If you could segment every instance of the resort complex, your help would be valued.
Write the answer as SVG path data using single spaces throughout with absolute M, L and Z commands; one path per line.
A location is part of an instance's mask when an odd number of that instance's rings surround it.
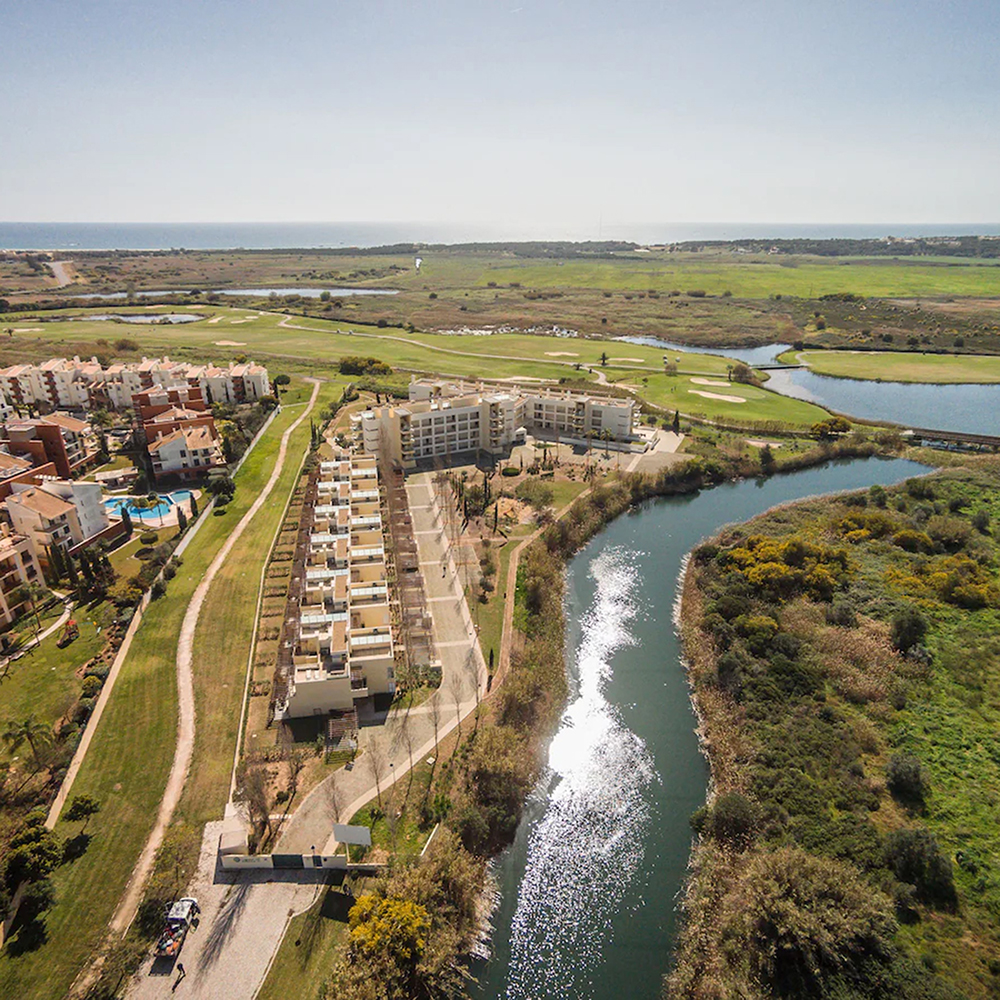
M 410 382 L 408 403 L 380 405 L 353 417 L 354 442 L 367 453 L 384 456 L 393 466 L 411 470 L 423 461 L 445 459 L 463 454 L 483 452 L 498 458 L 529 433 L 556 438 L 568 444 L 584 446 L 601 441 L 622 445 L 633 441 L 637 405 L 631 397 L 619 398 L 545 387 L 523 388 L 513 384 L 510 388 L 440 381 L 414 380 Z

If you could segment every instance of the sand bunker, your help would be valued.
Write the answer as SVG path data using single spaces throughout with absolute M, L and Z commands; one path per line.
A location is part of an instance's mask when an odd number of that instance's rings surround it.
M 39 327 L 29 327 L 25 328 L 14 328 L 13 333 L 27 333 L 42 332 L 43 328 Z
M 614 361 L 623 362 L 642 363 L 645 363 L 646 359 L 642 358 L 634 357 L 629 357 L 612 357 L 608 360 Z
M 215 346 L 232 347 L 242 346 L 246 346 L 246 342 L 241 342 L 230 340 L 222 340 L 214 342 Z
M 579 354 L 575 352 L 557 351 L 548 351 L 544 353 L 550 357 L 579 357 Z
M 755 447 L 761 448 L 768 446 L 773 449 L 780 448 L 784 445 L 779 442 L 768 441 L 752 439 L 746 439 L 746 443 Z
M 741 397 L 728 395 L 693 389 L 689 389 L 688 392 L 702 397 L 734 403 L 745 403 L 747 400 Z
M 223 318 L 221 315 L 217 315 L 207 321 L 210 324 L 214 324 L 219 322 Z
M 695 384 L 702 385 L 722 387 L 731 387 L 732 383 L 728 381 L 724 380 L 709 379 L 700 377 L 693 377 L 690 381 Z

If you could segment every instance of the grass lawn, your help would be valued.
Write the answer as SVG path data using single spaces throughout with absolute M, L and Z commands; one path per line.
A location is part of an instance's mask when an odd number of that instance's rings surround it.
M 2 719 L 20 720 L 32 713 L 40 720 L 53 725 L 69 709 L 80 695 L 81 682 L 75 675 L 79 668 L 103 649 L 105 642 L 104 631 L 115 616 L 115 607 L 102 602 L 94 606 L 85 606 L 74 609 L 73 616 L 80 628 L 80 637 L 64 649 L 58 648 L 57 643 L 62 630 L 58 630 L 13 663 L 10 672 L 2 685 Z M 7 759 L 6 747 L 0 748 L 0 759 Z M 25 636 L 32 635 L 33 629 L 24 629 Z M 58 614 L 63 610 L 59 604 Z
M 310 426 L 307 418 L 291 436 L 284 468 L 271 497 L 241 536 L 217 576 L 203 606 L 194 638 L 194 675 L 197 724 L 194 757 L 185 789 L 175 818 L 188 824 L 200 843 L 201 826 L 206 822 L 221 818 L 229 792 L 229 784 L 239 725 L 250 644 L 253 638 L 261 570 L 284 511 L 286 500 L 298 481 L 299 467 L 309 443 Z M 273 470 L 273 456 L 253 451 L 240 471 L 256 484 L 253 489 L 239 490 L 225 517 L 212 519 L 235 525 Z M 322 384 L 314 413 L 319 412 L 343 390 L 335 383 Z M 278 419 L 291 422 L 303 413 L 303 405 L 287 407 Z M 244 504 L 239 510 L 232 510 L 236 503 Z
M 732 382 L 724 386 L 707 385 L 693 381 L 690 377 L 659 374 L 651 377 L 640 388 L 640 394 L 652 403 L 670 411 L 678 409 L 684 415 L 707 420 L 749 424 L 772 421 L 798 427 L 807 427 L 830 416 L 827 411 L 813 404 L 781 395 L 764 388 Z
M 128 455 L 117 455 L 104 464 L 94 469 L 92 473 L 98 473 L 118 470 L 132 467 L 134 463 L 132 456 Z
M 137 555 L 140 549 L 151 548 L 140 541 L 140 536 L 147 530 L 134 522 L 133 537 L 107 555 L 116 573 L 127 579 L 138 574 L 143 567 L 144 563 Z M 148 530 L 156 530 L 157 536 L 157 545 L 175 536 L 177 531 L 176 526 Z
M 349 911 L 355 896 L 363 893 L 366 880 L 350 880 L 351 895 L 347 895 L 336 883 L 321 889 L 319 898 L 309 910 L 292 918 L 266 979 L 257 995 L 257 1000 L 286 1000 L 290 997 L 312 1000 L 330 976 L 347 943 Z
M 302 410 L 291 407 L 277 417 L 237 476 L 238 491 L 226 517 L 209 517 L 184 557 L 184 564 L 162 598 L 150 605 L 143 619 L 91 747 L 74 786 L 74 794 L 90 794 L 102 801 L 102 810 L 89 827 L 94 836 L 85 856 L 57 870 L 53 878 L 59 899 L 46 918 L 48 941 L 36 950 L 14 958 L 6 950 L 0 956 L 0 998 L 64 997 L 81 967 L 96 953 L 132 868 L 151 829 L 173 757 L 177 720 L 177 699 L 175 665 L 177 634 L 191 595 L 226 536 L 271 473 L 281 434 Z M 76 833 L 76 825 L 58 824 L 58 834 Z
M 987 355 L 943 355 L 912 352 L 822 351 L 789 351 L 781 356 L 781 360 L 792 362 L 800 361 L 819 374 L 859 379 L 917 383 L 1000 383 L 1000 357 Z

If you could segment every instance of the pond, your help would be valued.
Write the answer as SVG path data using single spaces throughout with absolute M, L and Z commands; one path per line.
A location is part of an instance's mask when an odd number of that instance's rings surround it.
M 669 964 L 677 924 L 678 904 L 691 848 L 690 814 L 705 801 L 708 771 L 694 732 L 696 727 L 672 615 L 683 557 L 701 540 L 729 522 L 746 520 L 774 505 L 817 494 L 896 482 L 928 471 L 925 466 L 902 460 L 871 459 L 839 462 L 767 480 L 730 483 L 693 495 L 650 502 L 613 522 L 573 559 L 568 570 L 566 605 L 569 697 L 548 753 L 547 767 L 530 798 L 512 846 L 495 864 L 502 899 L 494 920 L 494 959 L 473 970 L 480 981 L 475 996 L 511 1000 L 579 998 L 583 1000 L 656 1000 Z
M 94 320 L 113 321 L 119 321 L 127 323 L 144 324 L 151 324 L 166 323 L 173 324 L 194 322 L 206 318 L 201 315 L 182 313 L 169 313 L 165 314 L 124 314 L 118 315 L 112 314 L 90 315 L 78 317 L 78 319 L 88 321 Z

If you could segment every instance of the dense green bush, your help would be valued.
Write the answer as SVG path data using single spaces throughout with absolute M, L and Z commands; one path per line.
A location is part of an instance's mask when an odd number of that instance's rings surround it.
M 899 881 L 913 886 L 918 899 L 931 905 L 947 909 L 953 908 L 957 901 L 952 865 L 941 851 L 936 839 L 928 830 L 921 828 L 897 830 L 887 838 L 885 850 L 886 861 Z

